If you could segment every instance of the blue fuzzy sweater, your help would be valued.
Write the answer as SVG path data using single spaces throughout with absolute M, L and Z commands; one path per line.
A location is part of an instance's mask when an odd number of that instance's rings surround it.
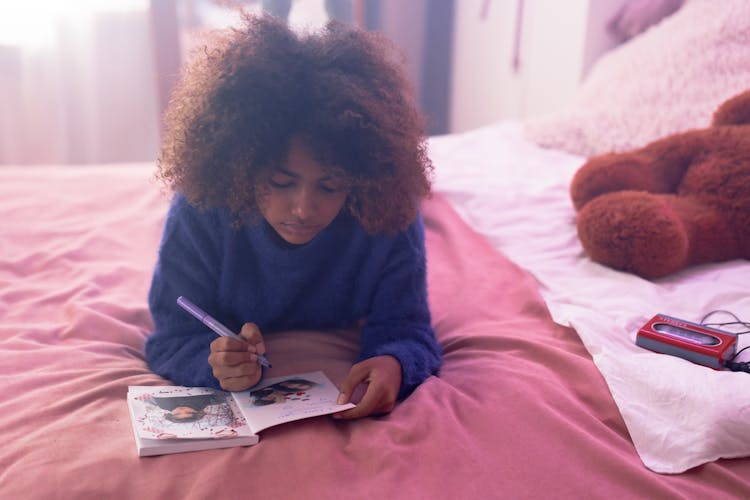
M 266 222 L 233 229 L 229 213 L 222 210 L 199 211 L 178 194 L 172 202 L 166 221 L 149 295 L 149 303 L 155 328 L 145 344 L 146 359 L 152 371 L 180 385 L 220 387 L 208 363 L 209 345 L 217 336 L 176 304 L 177 296 L 184 295 L 237 333 L 245 322 L 255 322 L 266 337 L 277 331 L 300 329 L 317 330 L 350 327 L 365 319 L 361 334 L 361 351 L 357 361 L 380 355 L 391 355 L 399 359 L 402 369 L 402 385 L 398 397 L 404 397 L 441 366 L 441 352 L 431 325 L 426 293 L 424 229 L 421 217 L 405 231 L 394 236 L 368 235 L 351 216 L 343 212 L 308 244 L 296 247 L 284 246 Z

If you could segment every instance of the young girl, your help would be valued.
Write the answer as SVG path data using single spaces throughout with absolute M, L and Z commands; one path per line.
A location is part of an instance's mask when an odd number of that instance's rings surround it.
M 175 193 L 167 218 L 148 300 L 156 329 L 146 341 L 146 357 L 152 370 L 180 385 L 216 387 L 238 392 L 256 385 L 263 376 L 256 355 L 265 353 L 263 337 L 284 330 L 318 330 L 360 326 L 361 353 L 340 388 L 339 403 L 348 402 L 356 386 L 368 385 L 358 406 L 337 415 L 342 419 L 385 413 L 440 367 L 441 352 L 431 325 L 426 292 L 424 229 L 418 210 L 421 199 L 429 194 L 431 165 L 426 153 L 422 120 L 410 96 L 408 86 L 384 38 L 332 22 L 321 32 L 297 33 L 272 16 L 243 16 L 243 26 L 224 33 L 189 66 L 174 94 L 166 115 L 166 129 L 158 174 Z M 188 297 L 245 339 L 219 337 L 175 304 L 179 295 Z

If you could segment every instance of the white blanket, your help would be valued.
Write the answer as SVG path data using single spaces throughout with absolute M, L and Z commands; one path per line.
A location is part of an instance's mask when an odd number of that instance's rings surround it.
M 750 318 L 750 263 L 741 260 L 695 267 L 661 280 L 649 281 L 596 264 L 586 257 L 575 232 L 575 213 L 568 195 L 569 181 L 585 158 L 558 151 L 539 148 L 524 138 L 519 123 L 505 122 L 462 134 L 432 137 L 429 149 L 436 168 L 435 190 L 445 195 L 469 224 L 489 239 L 495 247 L 539 279 L 541 291 L 556 322 L 576 329 L 607 383 L 630 432 L 638 454 L 649 469 L 662 473 L 677 473 L 719 458 L 750 456 L 750 374 L 714 370 L 671 356 L 653 353 L 635 345 L 636 330 L 658 312 L 698 323 L 710 310 L 727 309 L 746 321 Z M 740 348 L 750 343 L 750 334 L 740 337 Z M 739 360 L 750 360 L 750 349 L 740 355 Z

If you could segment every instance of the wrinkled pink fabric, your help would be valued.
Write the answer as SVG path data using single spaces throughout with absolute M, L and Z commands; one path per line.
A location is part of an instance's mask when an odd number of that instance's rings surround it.
M 429 379 L 389 415 L 342 423 L 325 416 L 264 430 L 257 446 L 142 458 L 137 457 L 125 399 L 128 385 L 154 385 L 168 383 L 147 370 L 141 346 L 151 325 L 145 299 L 168 200 L 151 180 L 150 165 L 100 167 L 0 169 L 0 364 L 1 498 L 371 498 L 426 499 L 493 498 L 670 498 L 674 497 L 731 498 L 750 496 L 750 460 L 717 461 L 676 476 L 660 476 L 644 468 L 604 382 L 575 333 L 552 322 L 532 277 L 496 251 L 463 223 L 446 201 L 438 196 L 424 203 L 429 267 L 428 286 L 436 331 L 446 354 L 441 374 Z M 267 336 L 275 367 L 291 372 L 321 369 L 340 380 L 356 348 L 356 334 L 335 332 L 289 332 Z

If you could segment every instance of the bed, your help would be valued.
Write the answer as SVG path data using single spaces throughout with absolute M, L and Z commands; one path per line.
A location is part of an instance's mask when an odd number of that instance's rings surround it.
M 749 262 L 733 261 L 698 267 L 652 282 L 590 262 L 575 236 L 575 216 L 567 191 L 572 174 L 596 148 L 626 149 L 664 133 L 706 124 L 714 105 L 750 83 L 750 8 L 735 0 L 712 7 L 713 36 L 726 36 L 744 52 L 744 59 L 710 58 L 710 64 L 730 66 L 719 83 L 700 82 L 708 96 L 686 118 L 673 94 L 659 100 L 659 78 L 610 100 L 600 91 L 634 61 L 647 71 L 649 63 L 669 73 L 654 46 L 672 43 L 707 12 L 709 2 L 694 0 L 668 19 L 603 57 L 584 83 L 575 108 L 532 122 L 504 121 L 464 133 L 432 137 L 428 143 L 435 166 L 434 195 L 423 204 L 428 254 L 428 291 L 435 329 L 444 351 L 444 366 L 388 415 L 343 423 L 325 416 L 266 429 L 255 446 L 138 458 L 126 404 L 127 386 L 168 384 L 146 368 L 142 345 L 152 326 L 145 300 L 169 197 L 155 180 L 153 163 L 64 166 L 6 166 L 0 169 L 0 360 L 0 432 L 0 498 L 418 498 L 443 499 L 518 498 L 750 498 L 750 379 L 747 374 L 714 371 L 683 360 L 642 350 L 633 344 L 636 328 L 658 311 L 691 320 L 719 307 L 750 319 Z M 340 382 L 356 352 L 356 335 L 316 331 L 275 333 L 266 340 L 278 374 L 321 370 Z M 647 90 L 660 119 L 631 111 Z M 606 140 L 596 121 L 609 119 Z M 681 57 L 674 45 L 668 45 L 670 61 Z M 686 79 L 695 75 L 676 64 Z

